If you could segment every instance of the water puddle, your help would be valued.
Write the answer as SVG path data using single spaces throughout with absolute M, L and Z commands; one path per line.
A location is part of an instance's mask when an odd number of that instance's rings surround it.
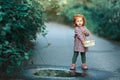
M 37 76 L 44 77 L 87 77 L 88 75 L 89 74 L 79 72 L 75 72 L 74 70 L 69 71 L 65 70 L 55 70 L 51 69 L 48 69 L 44 70 L 40 70 L 34 73 L 33 74 Z
M 52 68 L 48 67 L 50 68 L 46 67 L 40 67 L 42 68 L 37 68 L 27 69 L 22 72 L 21 73 L 21 77 L 23 77 L 28 80 L 34 80 L 32 79 L 37 80 L 59 80 L 57 79 L 62 80 L 109 80 L 109 77 L 110 79 L 113 75 L 114 77 L 114 73 L 112 73 L 108 71 L 101 70 L 95 69 L 82 70 L 78 68 L 77 67 L 75 72 L 75 70 L 69 70 L 68 67 L 50 67 Z M 20 74 L 19 75 L 20 77 Z

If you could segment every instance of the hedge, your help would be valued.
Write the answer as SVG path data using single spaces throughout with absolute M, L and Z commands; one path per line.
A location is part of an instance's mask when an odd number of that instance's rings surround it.
M 23 65 L 23 61 L 30 58 L 29 57 L 29 56 L 32 52 L 33 42 L 31 41 L 36 39 L 36 33 L 41 31 L 42 35 L 46 35 L 46 26 L 44 24 L 44 18 L 43 11 L 43 7 L 35 1 L 31 0 L 1 0 L 0 3 L 0 72 L 4 72 L 9 73 L 14 70 L 18 69 Z

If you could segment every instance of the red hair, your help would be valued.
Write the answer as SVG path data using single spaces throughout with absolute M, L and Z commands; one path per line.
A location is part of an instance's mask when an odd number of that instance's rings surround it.
M 73 16 L 73 25 L 76 26 L 77 26 L 76 23 L 76 19 L 78 18 L 82 18 L 83 20 L 83 25 L 81 26 L 84 26 L 86 22 L 85 17 L 84 16 L 80 14 L 75 14 L 77 15 Z

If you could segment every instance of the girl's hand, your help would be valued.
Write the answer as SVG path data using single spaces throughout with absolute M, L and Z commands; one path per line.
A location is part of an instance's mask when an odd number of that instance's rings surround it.
M 84 33 L 87 37 L 89 35 L 87 31 L 84 31 Z
M 84 44 L 85 44 L 85 40 L 84 42 L 81 43 Z
M 86 36 L 87 32 L 86 31 L 83 32 Z

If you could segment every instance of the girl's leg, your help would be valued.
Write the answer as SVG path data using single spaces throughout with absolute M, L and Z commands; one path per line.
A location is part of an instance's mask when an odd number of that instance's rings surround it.
M 70 68 L 72 70 L 74 70 L 76 66 L 75 66 L 77 58 L 79 54 L 79 52 L 74 51 L 73 57 L 72 60 L 72 64 Z
M 82 65 L 82 69 L 87 70 L 88 69 L 85 63 L 86 63 L 86 53 L 85 52 L 81 52 L 81 57 Z
M 86 63 L 86 53 L 85 52 L 81 52 L 81 58 L 82 64 Z
M 79 54 L 79 52 L 74 51 L 74 54 L 72 60 L 72 64 L 75 64 L 77 60 L 77 58 Z

